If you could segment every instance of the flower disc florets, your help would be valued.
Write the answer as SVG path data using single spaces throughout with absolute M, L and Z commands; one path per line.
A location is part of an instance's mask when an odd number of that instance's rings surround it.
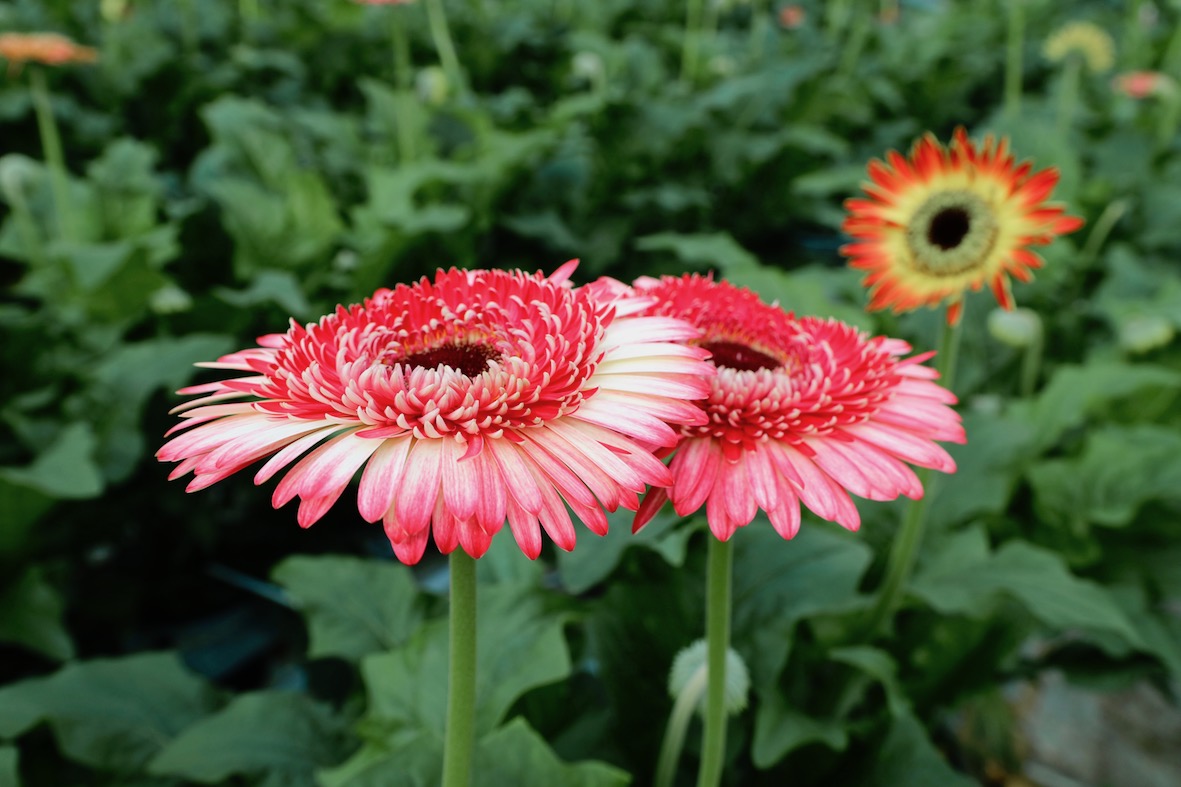
M 607 530 L 604 509 L 635 508 L 646 483 L 667 483 L 667 470 L 646 450 L 652 445 L 674 445 L 678 434 L 670 427 L 704 420 L 692 400 L 705 396 L 713 369 L 701 360 L 707 353 L 678 343 L 698 334 L 683 320 L 633 316 L 645 303 L 628 290 L 606 285 L 576 289 L 565 283 L 574 266 L 570 263 L 552 277 L 494 270 L 439 272 L 436 278 L 377 292 L 362 304 L 341 308 L 315 323 L 261 338 L 261 347 L 226 356 L 210 367 L 253 372 L 251 376 L 184 389 L 207 395 L 180 408 L 192 429 L 170 440 L 157 455 L 164 461 L 180 461 L 172 477 L 194 472 L 189 491 L 206 487 L 264 457 L 270 457 L 255 477 L 259 484 L 302 455 L 273 492 L 276 508 L 299 496 L 299 523 L 308 527 L 328 510 L 362 466 L 357 509 L 367 521 L 382 520 L 399 559 L 413 563 L 421 557 L 430 531 L 443 553 L 460 546 L 478 558 L 507 518 L 520 547 L 533 558 L 541 551 L 540 525 L 561 548 L 572 549 L 575 540 L 567 506 L 597 533 Z
M 860 516 L 845 490 L 875 500 L 922 496 L 922 486 L 906 462 L 953 472 L 955 463 L 933 440 L 964 441 L 958 415 L 948 405 L 956 398 L 932 381 L 936 372 L 920 364 L 930 355 L 901 359 L 911 348 L 903 341 L 882 337 L 868 338 L 857 329 L 832 319 L 796 318 L 761 301 L 754 293 L 698 276 L 637 280 L 636 290 L 656 300 L 649 313 L 686 318 L 704 333 L 696 344 L 714 351 L 712 362 L 719 368 L 708 398 L 701 404 L 709 423 L 681 427 L 682 439 L 670 464 L 674 479 L 671 488 L 650 494 L 636 520 L 640 527 L 668 497 L 679 515 L 688 515 L 706 503 L 708 520 L 716 537 L 725 540 L 763 508 L 780 534 L 790 538 L 798 529 L 800 500 L 820 516 L 856 530 Z

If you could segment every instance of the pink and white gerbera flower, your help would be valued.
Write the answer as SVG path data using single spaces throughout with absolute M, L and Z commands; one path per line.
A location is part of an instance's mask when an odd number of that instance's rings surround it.
M 855 328 L 832 319 L 796 318 L 760 300 L 753 292 L 697 275 L 638 279 L 635 290 L 657 300 L 645 313 L 686 319 L 703 332 L 695 344 L 712 352 L 718 372 L 703 408 L 709 423 L 681 426 L 682 439 L 670 463 L 674 482 L 668 488 L 652 489 L 637 515 L 635 529 L 642 527 L 670 497 L 677 513 L 685 517 L 705 505 L 711 531 L 723 542 L 763 508 L 779 535 L 791 539 L 800 526 L 800 501 L 820 517 L 856 531 L 861 517 L 848 492 L 873 500 L 890 500 L 902 495 L 919 499 L 923 485 L 906 463 L 953 473 L 956 464 L 935 441 L 965 441 L 953 394 L 934 382 L 937 372 L 921 364 L 932 354 L 901 358 L 912 349 L 904 341 L 882 337 L 868 338 Z
M 204 488 L 268 456 L 254 480 L 260 485 L 301 456 L 273 491 L 275 508 L 299 496 L 298 522 L 306 528 L 323 516 L 362 467 L 357 508 L 366 521 L 381 521 L 399 559 L 410 565 L 421 559 L 430 533 L 443 554 L 460 546 L 473 557 L 482 556 L 506 519 L 521 550 L 532 559 L 542 550 L 541 529 L 563 550 L 575 546 L 575 533 L 566 505 L 595 533 L 607 532 L 605 510 L 636 509 L 646 484 L 668 485 L 672 477 L 647 446 L 674 446 L 679 436 L 669 425 L 703 424 L 705 416 L 692 401 L 707 396 L 712 370 L 702 349 L 685 346 L 699 332 L 683 320 L 662 315 L 636 316 L 649 301 L 612 286 L 572 288 L 567 281 L 577 263 L 571 261 L 550 277 L 497 270 L 440 270 L 432 280 L 380 290 L 362 304 L 339 308 L 316 323 L 260 338 L 259 345 L 202 366 L 245 372 L 246 376 L 183 389 L 180 393 L 205 395 L 178 408 L 186 421 L 156 455 L 163 461 L 180 462 L 169 478 L 194 473 L 188 492 Z

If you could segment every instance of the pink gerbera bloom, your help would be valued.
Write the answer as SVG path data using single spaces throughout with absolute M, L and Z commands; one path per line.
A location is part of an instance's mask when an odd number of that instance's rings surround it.
M 179 407 L 186 421 L 156 455 L 163 461 L 180 462 L 170 478 L 194 473 L 188 492 L 204 488 L 268 456 L 254 480 L 261 484 L 300 457 L 273 491 L 275 508 L 299 496 L 298 522 L 306 528 L 323 516 L 362 467 L 357 508 L 366 521 L 381 521 L 400 561 L 412 565 L 422 557 L 430 532 L 443 554 L 460 546 L 474 558 L 482 555 L 506 519 L 523 553 L 535 559 L 542 548 L 541 529 L 562 549 L 573 549 L 575 534 L 567 506 L 595 533 L 607 532 L 605 510 L 635 509 L 647 484 L 668 485 L 672 476 L 646 447 L 675 445 L 678 437 L 669 424 L 686 425 L 705 422 L 693 400 L 707 395 L 712 368 L 702 360 L 708 353 L 680 343 L 698 334 L 687 322 L 663 315 L 635 316 L 649 302 L 616 287 L 571 287 L 567 281 L 577 263 L 572 261 L 548 278 L 515 271 L 453 269 L 411 285 L 379 290 L 362 304 L 339 308 L 316 323 L 260 338 L 260 347 L 233 353 L 205 366 L 244 372 L 247 376 L 186 388 L 181 393 L 206 395 Z
M 922 364 L 931 354 L 902 358 L 911 348 L 903 340 L 871 337 L 834 319 L 796 318 L 762 301 L 753 292 L 696 275 L 637 280 L 636 290 L 658 301 L 644 313 L 686 319 L 703 332 L 696 345 L 711 352 L 718 371 L 703 407 L 709 423 L 681 426 L 682 439 L 671 460 L 672 486 L 651 491 L 636 517 L 636 529 L 643 526 L 670 497 L 677 514 L 687 516 L 705 505 L 712 533 L 723 542 L 763 508 L 779 535 L 791 539 L 800 526 L 800 501 L 819 516 L 855 531 L 860 525 L 859 513 L 847 492 L 875 500 L 890 500 L 902 495 L 919 499 L 923 486 L 907 463 L 953 473 L 956 464 L 935 441 L 964 442 L 959 415 L 950 407 L 956 396 L 934 382 L 938 373 Z

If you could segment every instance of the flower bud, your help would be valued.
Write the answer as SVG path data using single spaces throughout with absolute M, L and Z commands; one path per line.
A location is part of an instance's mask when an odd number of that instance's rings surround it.
M 437 66 L 428 66 L 418 71 L 415 78 L 415 88 L 421 100 L 432 106 L 439 106 L 447 100 L 451 89 L 447 76 L 443 69 Z
M 1014 348 L 1025 348 L 1040 340 L 1043 330 L 1041 318 L 1036 312 L 1030 309 L 1017 307 L 1011 311 L 996 309 L 989 314 L 987 323 L 990 334 L 999 341 Z
M 694 678 L 699 676 L 703 683 L 708 672 L 707 653 L 707 641 L 700 639 L 680 651 L 674 660 L 669 677 L 669 692 L 675 699 Z M 742 658 L 732 649 L 727 649 L 725 667 L 725 706 L 727 714 L 734 715 L 745 709 L 750 686 L 749 673 Z M 705 695 L 703 691 L 697 709 L 700 714 L 705 712 Z
M 1121 348 L 1130 353 L 1145 353 L 1168 344 L 1173 340 L 1175 333 L 1174 325 L 1165 318 L 1155 315 L 1136 315 L 1122 321 L 1118 328 L 1118 341 Z

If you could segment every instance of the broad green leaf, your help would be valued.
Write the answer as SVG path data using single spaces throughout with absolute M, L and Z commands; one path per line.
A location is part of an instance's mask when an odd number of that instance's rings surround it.
M 1181 373 L 1161 367 L 1142 364 L 1135 365 L 1105 361 L 1095 361 L 1082 366 L 1065 366 L 1058 369 L 1044 390 L 1031 402 L 1020 402 L 1012 408 L 1012 415 L 1027 423 L 1035 436 L 1035 444 L 1043 450 L 1053 445 L 1066 430 L 1084 423 L 1085 419 L 1107 404 L 1147 389 L 1158 388 L 1176 388 L 1181 386 Z
M 440 784 L 443 750 L 442 738 L 434 732 L 404 729 L 379 741 L 367 740 L 357 752 L 340 766 L 318 772 L 317 781 L 320 787 L 436 787 Z
M 214 360 L 234 349 L 232 339 L 223 335 L 194 333 L 178 338 L 160 338 L 125 344 L 89 371 L 92 379 L 104 388 L 108 395 L 120 402 L 137 407 L 152 394 L 161 388 L 172 390 L 185 384 L 194 375 L 194 363 Z
M 517 718 L 478 741 L 473 768 L 473 787 L 500 787 L 507 784 L 517 787 L 624 787 L 632 781 L 628 774 L 604 763 L 592 762 L 569 764 L 562 762 L 539 735 L 521 718 Z
M 57 660 L 67 660 L 74 657 L 73 644 L 62 623 L 63 602 L 57 590 L 44 579 L 39 568 L 34 566 L 26 570 L 19 578 L 0 594 L 0 641 L 19 644 Z
M 982 529 L 973 528 L 948 539 L 942 551 L 920 569 L 912 581 L 910 590 L 938 612 L 976 617 L 987 616 L 998 598 L 1003 595 L 1013 598 L 1043 624 L 1056 629 L 1079 629 L 1118 636 L 1131 646 L 1142 649 L 1144 644 L 1131 622 L 1102 586 L 1072 575 L 1059 555 L 1020 541 L 1010 541 L 991 555 Z
M 904 691 L 898 680 L 896 661 L 887 653 L 879 649 L 866 646 L 850 646 L 832 650 L 829 654 L 830 659 L 852 666 L 879 683 L 885 692 L 888 707 L 891 714 L 896 717 L 908 712 L 909 704 Z
M 681 262 L 696 268 L 748 266 L 758 265 L 758 260 L 740 245 L 728 233 L 696 234 L 659 233 L 642 237 L 636 240 L 635 247 L 642 251 L 669 251 Z
M 20 787 L 20 782 L 18 770 L 19 754 L 18 750 L 14 747 L 10 746 L 0 746 L 0 787 Z
M 310 318 L 312 310 L 297 278 L 291 272 L 279 270 L 261 270 L 253 275 L 248 286 L 239 290 L 222 287 L 213 290 L 217 296 L 231 305 L 241 308 L 248 308 L 268 303 L 276 304 L 289 314 L 298 319 Z
M 103 486 L 103 480 L 93 458 L 96 443 L 90 424 L 77 422 L 65 427 L 54 441 L 27 467 L 10 467 L 0 468 L 0 478 L 11 483 L 29 487 L 48 496 L 66 499 L 89 499 L 101 494 Z
M 339 760 L 342 723 L 326 707 L 301 694 L 277 691 L 265 691 L 240 695 L 222 710 L 191 725 L 163 747 L 148 766 L 151 773 L 206 784 L 218 783 L 234 775 L 266 775 L 265 784 L 271 787 L 313 787 L 315 770 Z
M 977 783 L 955 771 L 932 743 L 920 723 L 910 713 L 893 719 L 890 732 L 878 753 L 868 777 L 861 783 L 868 787 L 971 787 Z
M 477 562 L 477 575 L 481 583 L 496 584 L 509 584 L 538 587 L 541 583 L 543 575 L 547 569 L 545 562 L 541 560 L 530 560 L 521 550 L 509 531 L 505 530 L 492 540 L 489 549 Z M 579 549 L 589 540 L 585 534 L 580 534 Z
M 1031 468 L 1029 476 L 1039 514 L 1046 521 L 1069 525 L 1094 524 L 1117 527 L 1129 524 L 1142 504 L 1153 499 L 1181 501 L 1181 434 L 1156 426 L 1144 425 L 1130 428 L 1110 427 L 1090 434 L 1082 455 L 1078 458 L 1050 460 Z
M 873 321 L 860 305 L 855 305 L 847 298 L 840 297 L 840 291 L 860 291 L 856 273 L 848 269 L 834 270 L 816 265 L 788 271 L 765 265 L 728 265 L 722 264 L 722 277 L 738 286 L 747 287 L 759 294 L 764 301 L 777 304 L 784 310 L 802 316 L 833 317 L 866 330 L 872 329 Z
M 283 586 L 291 597 L 294 606 L 304 613 L 309 629 L 309 657 L 339 656 L 349 660 L 356 660 L 373 652 L 393 649 L 406 641 L 420 625 L 422 617 L 418 591 L 410 571 L 400 563 L 341 556 L 294 556 L 280 563 L 272 573 L 272 579 Z
M 0 689 L 0 737 L 12 737 L 44 719 L 53 729 L 61 752 L 69 758 L 99 769 L 129 772 L 139 770 L 182 730 L 211 711 L 214 703 L 212 692 L 206 683 L 186 670 L 174 653 L 143 653 L 122 658 L 102 659 L 70 664 L 51 676 L 29 680 Z
M 566 678 L 571 667 L 563 632 L 563 618 L 544 613 L 541 599 L 529 589 L 498 585 L 480 587 L 477 644 L 477 731 L 491 730 L 517 699 L 528 690 Z M 369 655 L 360 663 L 369 698 L 369 718 L 391 722 L 396 726 L 424 729 L 441 735 L 444 727 L 447 674 L 448 635 L 445 621 L 439 621 L 422 628 L 407 644 L 391 652 Z
M 757 767 L 765 769 L 771 767 L 792 751 L 809 743 L 820 743 L 835 751 L 844 751 L 848 744 L 848 735 L 843 724 L 836 719 L 818 719 L 808 716 L 793 708 L 788 707 L 780 691 L 771 691 L 761 700 L 755 722 L 754 738 L 751 751 L 752 760 Z
M 622 510 L 609 515 L 610 528 L 606 536 L 582 535 L 575 550 L 558 553 L 558 565 L 562 583 L 571 593 L 580 594 L 607 578 L 621 561 L 624 552 L 631 547 L 643 547 L 657 552 L 672 566 L 683 566 L 688 540 L 693 531 L 693 527 L 676 527 L 681 520 L 667 506 L 665 511 L 661 512 L 637 534 L 631 534 L 631 523 L 633 512 Z
M 1006 509 L 1024 467 L 1038 452 L 1033 431 L 1025 420 L 1005 415 L 994 415 L 971 411 L 964 414 L 963 424 L 968 441 L 961 445 L 946 445 L 947 449 L 957 464 L 956 473 L 949 475 L 939 475 L 934 478 L 929 493 L 932 499 L 929 520 L 947 526 L 987 513 L 999 513 Z

